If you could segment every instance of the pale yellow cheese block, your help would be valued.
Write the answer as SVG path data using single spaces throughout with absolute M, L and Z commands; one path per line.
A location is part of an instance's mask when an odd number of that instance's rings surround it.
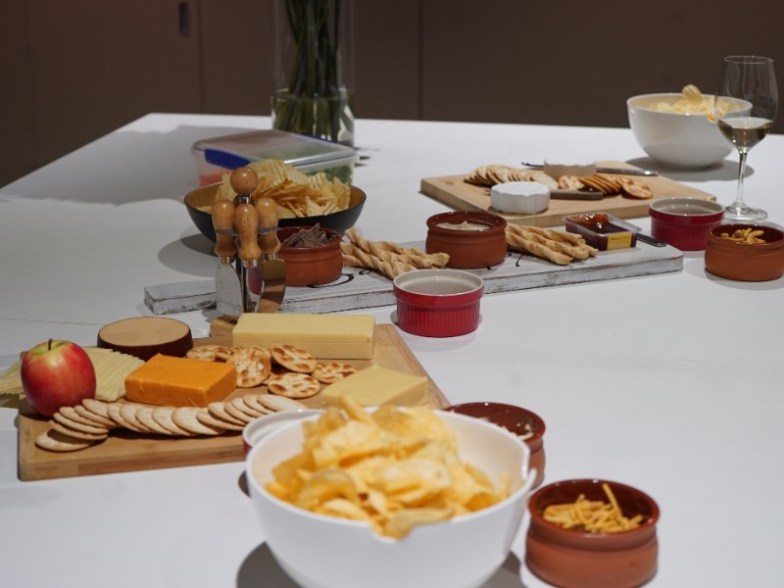
M 239 318 L 232 332 L 233 344 L 240 346 L 270 346 L 276 344 L 290 344 L 305 350 L 320 359 L 372 359 L 374 342 L 375 318 L 371 315 L 341 315 L 266 313 L 244 313 Z
M 410 406 L 423 404 L 427 398 L 427 377 L 416 376 L 376 365 L 373 365 L 328 386 L 321 392 L 323 400 L 326 405 L 339 405 L 341 396 L 346 395 L 363 406 L 400 405 Z

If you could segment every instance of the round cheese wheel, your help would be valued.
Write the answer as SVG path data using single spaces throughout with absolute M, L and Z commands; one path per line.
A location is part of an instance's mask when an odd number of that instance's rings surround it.
M 97 346 L 105 348 L 135 356 L 145 361 L 159 353 L 165 355 L 177 357 L 184 357 L 187 352 L 193 345 L 192 335 L 188 325 L 176 319 L 160 317 L 137 317 L 121 320 L 105 325 L 99 332 L 97 338 Z

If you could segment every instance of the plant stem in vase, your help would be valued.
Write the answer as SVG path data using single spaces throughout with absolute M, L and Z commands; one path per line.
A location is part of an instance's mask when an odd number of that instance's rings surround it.
M 316 137 L 352 146 L 354 141 L 353 97 L 345 82 L 350 78 L 350 63 L 351 3 L 344 0 L 275 0 L 273 17 L 275 44 L 273 71 L 277 89 L 272 98 L 271 110 L 273 128 Z

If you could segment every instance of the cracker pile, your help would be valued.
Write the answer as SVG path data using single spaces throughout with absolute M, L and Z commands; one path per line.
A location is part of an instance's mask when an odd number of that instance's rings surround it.
M 255 346 L 250 347 L 209 345 L 198 346 L 188 351 L 187 357 L 207 361 L 225 361 L 233 363 L 237 374 L 236 387 L 246 389 L 266 385 L 268 393 L 291 399 L 302 399 L 314 396 L 320 392 L 322 385 L 328 385 L 356 372 L 356 368 L 349 364 L 335 361 L 320 362 L 311 354 L 305 350 L 290 344 L 276 344 L 269 347 Z
M 598 250 L 587 244 L 581 235 L 564 231 L 528 226 L 519 226 L 509 223 L 506 228 L 506 235 L 507 245 L 509 249 L 525 252 L 559 265 L 566 265 L 576 260 L 583 260 L 597 255 Z
M 213 402 L 207 407 L 189 407 L 155 406 L 124 401 L 108 402 L 95 399 L 84 399 L 81 404 L 71 407 L 62 407 L 54 414 L 48 428 L 35 439 L 36 446 L 42 449 L 55 452 L 70 452 L 84 449 L 106 440 L 112 430 L 121 429 L 139 433 L 180 437 L 215 436 L 231 431 L 241 431 L 244 426 L 256 418 L 273 412 L 306 408 L 303 404 L 290 399 L 269 394 L 250 394 L 225 401 Z
M 535 170 L 527 168 L 516 168 L 502 164 L 491 164 L 478 167 L 465 175 L 464 181 L 471 184 L 484 187 L 491 187 L 497 184 L 502 183 L 516 181 L 533 181 L 541 183 L 552 189 L 558 188 L 557 181 L 542 170 Z
M 490 164 L 476 168 L 464 176 L 464 182 L 483 187 L 491 187 L 500 183 L 515 181 L 534 181 L 546 185 L 552 190 L 556 189 L 598 192 L 606 196 L 618 195 L 638 199 L 649 199 L 653 197 L 653 192 L 649 185 L 639 179 L 621 175 L 619 176 L 595 173 L 590 176 L 581 177 L 569 175 L 553 178 L 541 170 L 536 170 L 528 168 L 516 168 L 501 164 Z
M 335 361 L 319 362 L 308 352 L 292 345 L 278 344 L 268 348 L 212 345 L 197 346 L 187 352 L 187 356 L 193 359 L 232 362 L 237 373 L 237 388 L 244 389 L 245 394 L 222 401 L 212 402 L 207 407 L 157 406 L 125 401 L 109 402 L 96 399 L 85 399 L 79 406 L 63 407 L 54 414 L 48 428 L 35 439 L 36 447 L 53 452 L 69 452 L 84 449 L 106 440 L 112 430 L 119 429 L 145 434 L 154 434 L 178 437 L 212 436 L 239 431 L 256 418 L 273 412 L 306 408 L 299 400 L 318 394 L 323 386 L 331 384 L 358 371 L 353 365 Z M 266 384 L 266 392 L 249 390 Z
M 621 195 L 637 199 L 649 199 L 653 197 L 653 192 L 647 184 L 637 179 L 624 176 L 615 176 L 596 173 L 590 176 L 579 177 L 567 175 L 558 178 L 557 183 L 559 189 L 582 190 L 594 192 L 599 192 L 606 196 Z
M 344 265 L 370 269 L 377 271 L 390 279 L 394 279 L 398 275 L 414 269 L 439 268 L 444 268 L 449 260 L 449 255 L 445 253 L 435 253 L 429 254 L 417 248 L 407 248 L 395 243 L 383 241 L 371 241 L 363 238 L 355 228 L 350 228 L 345 232 L 345 236 L 348 240 L 341 243 Z

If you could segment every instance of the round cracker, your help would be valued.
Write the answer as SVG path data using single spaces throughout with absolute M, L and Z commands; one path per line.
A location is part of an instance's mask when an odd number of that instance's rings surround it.
M 126 403 L 120 403 L 120 413 L 123 419 L 129 424 L 132 431 L 143 433 L 157 432 L 154 430 L 147 426 L 139 420 L 137 414 L 140 404 L 128 402 Z
M 92 412 L 101 417 L 112 420 L 108 412 L 108 408 L 112 403 L 106 402 L 93 398 L 82 399 L 82 404 L 88 411 Z
M 259 417 L 266 413 L 261 410 L 257 409 L 246 403 L 243 397 L 237 397 L 230 400 L 229 403 L 231 406 L 246 415 L 254 419 Z
M 236 420 L 240 421 L 245 424 L 251 422 L 257 418 L 249 415 L 235 407 L 231 402 L 227 402 L 224 406 L 227 413 Z
M 172 419 L 176 425 L 187 431 L 196 435 L 203 435 L 212 436 L 221 434 L 225 429 L 208 426 L 197 419 L 198 412 L 208 412 L 204 409 L 193 407 L 176 407 L 172 414 Z
M 311 397 L 315 395 L 319 392 L 321 387 L 318 381 L 313 376 L 304 373 L 288 372 L 271 376 L 267 383 L 267 388 L 270 393 L 292 399 L 302 399 Z
M 277 344 L 270 347 L 270 352 L 274 361 L 279 365 L 293 372 L 308 374 L 312 373 L 318 363 L 314 356 L 305 350 L 290 344 Z
M 167 406 L 153 407 L 152 414 L 153 419 L 166 430 L 175 435 L 184 436 L 192 436 L 192 434 L 175 423 L 172 418 L 174 407 Z
M 270 351 L 262 347 L 251 347 L 239 349 L 233 353 L 229 361 L 234 364 L 237 376 L 236 385 L 240 388 L 250 388 L 259 386 L 270 376 L 271 370 L 271 356 Z
M 108 427 L 97 425 L 89 423 L 85 423 L 78 419 L 78 415 L 72 411 L 64 411 L 63 408 L 71 408 L 69 407 L 63 407 L 53 414 L 53 419 L 60 424 L 71 429 L 92 435 L 104 435 L 108 434 Z
M 259 412 L 263 415 L 264 414 L 270 414 L 274 411 L 260 403 L 258 397 L 260 396 L 257 394 L 247 394 L 242 397 L 243 402 L 250 408 Z
M 69 452 L 81 450 L 90 447 L 98 441 L 78 439 L 62 433 L 53 429 L 49 429 L 39 435 L 35 440 L 35 445 L 41 449 L 54 452 Z
M 145 405 L 141 405 L 137 408 L 136 415 L 139 422 L 153 433 L 165 435 L 173 435 L 173 433 L 162 426 L 153 418 L 153 411 L 154 407 Z
M 209 410 L 197 413 L 197 419 L 206 426 L 229 431 L 240 431 L 244 429 L 245 424 L 239 424 L 215 417 L 213 413 L 210 413 Z
M 101 425 L 110 428 L 116 427 L 116 423 L 111 419 L 97 414 L 89 410 L 83 405 L 77 405 L 73 407 L 76 413 L 86 419 L 90 420 L 97 425 Z
M 121 413 L 121 408 L 120 403 L 112 403 L 107 405 L 108 412 L 108 416 L 119 426 L 131 430 L 133 430 L 134 425 L 126 420 Z
M 108 437 L 108 432 L 97 434 L 85 432 L 63 424 L 53 419 L 49 424 L 51 428 L 67 436 L 85 441 L 97 441 L 105 439 Z
M 300 410 L 309 408 L 306 405 L 293 399 L 271 394 L 261 394 L 257 396 L 257 401 L 271 410 L 277 412 L 291 410 Z
M 353 366 L 346 363 L 332 361 L 334 362 L 319 363 L 313 371 L 312 376 L 322 384 L 332 384 L 348 376 L 356 373 L 357 369 Z
M 238 425 L 244 426 L 247 422 L 245 420 L 234 416 L 229 413 L 226 408 L 226 402 L 218 401 L 209 404 L 207 408 L 209 413 L 218 419 L 223 420 Z

